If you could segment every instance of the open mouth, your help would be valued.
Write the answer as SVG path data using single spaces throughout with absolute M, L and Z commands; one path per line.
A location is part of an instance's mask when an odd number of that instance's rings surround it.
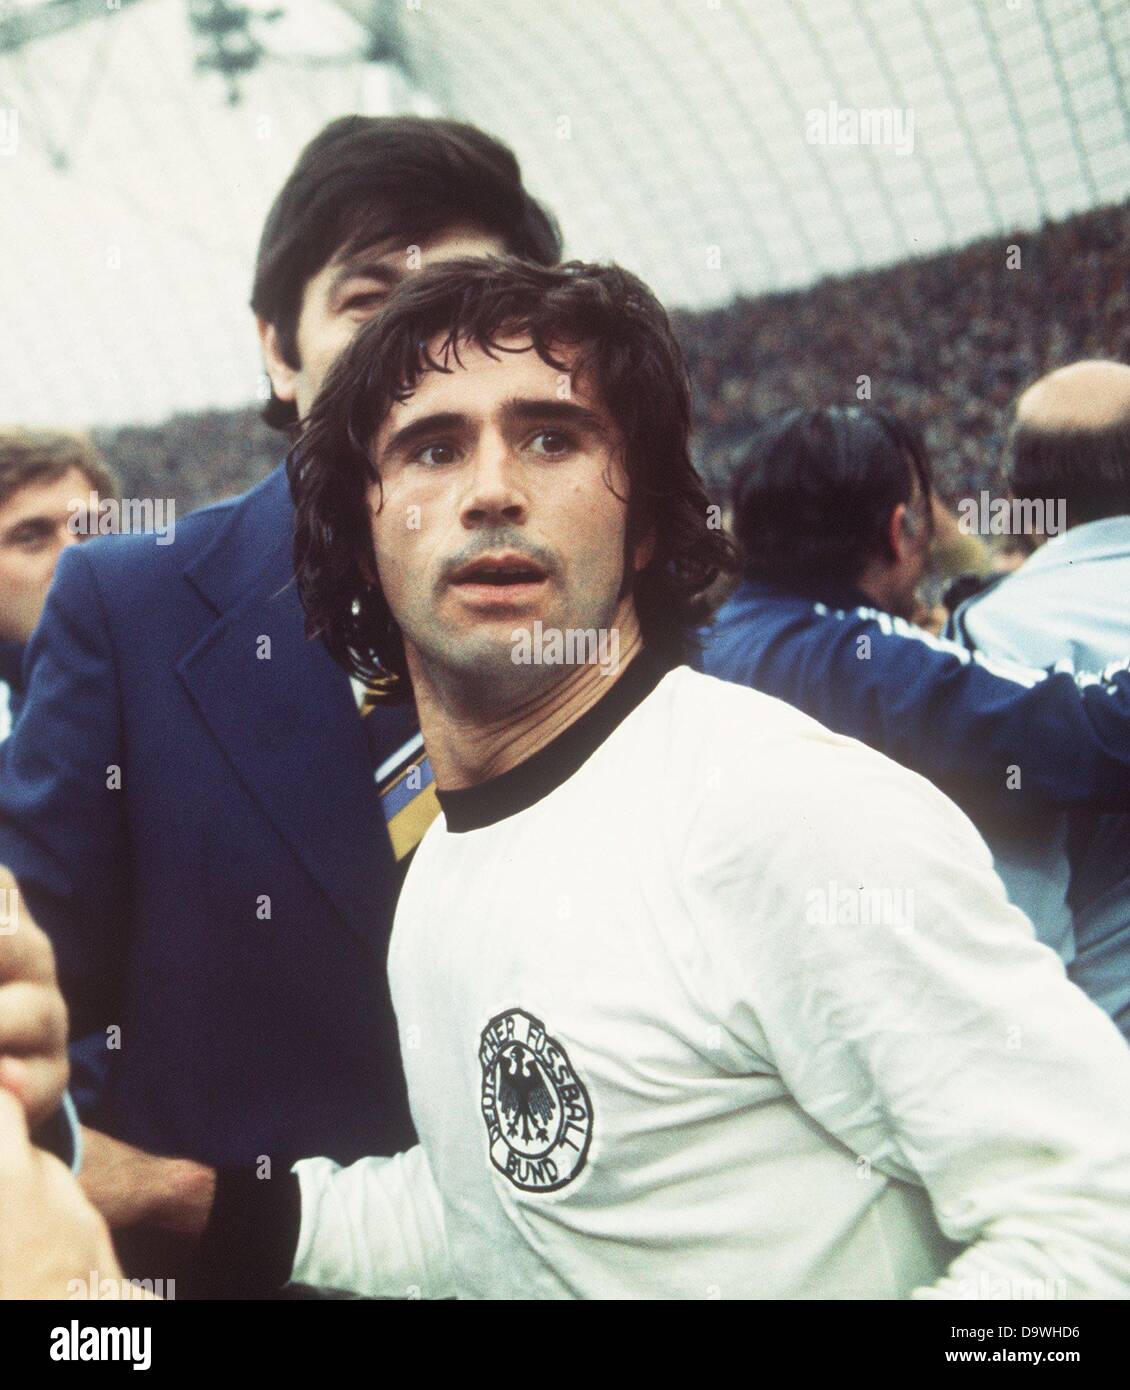
M 460 587 L 479 586 L 498 588 L 536 585 L 545 580 L 547 574 L 542 567 L 525 557 L 517 555 L 480 557 L 455 573 L 451 581 L 453 585 Z

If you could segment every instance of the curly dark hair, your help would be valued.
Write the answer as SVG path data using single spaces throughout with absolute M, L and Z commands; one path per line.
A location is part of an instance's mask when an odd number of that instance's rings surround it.
M 664 310 L 643 282 L 623 268 L 574 262 L 547 268 L 505 256 L 446 262 L 418 273 L 397 290 L 381 313 L 365 325 L 333 367 L 288 458 L 288 474 L 296 509 L 295 570 L 309 636 L 320 636 L 336 661 L 391 698 L 408 697 L 408 683 L 401 635 L 378 584 L 366 498 L 370 484 L 379 483 L 372 444 L 392 404 L 409 398 L 425 370 L 450 371 L 446 355 L 467 344 L 497 355 L 505 338 L 526 337 L 546 364 L 566 370 L 556 351 L 575 351 L 571 371 L 593 387 L 618 428 L 629 487 L 625 557 L 651 532 L 656 540 L 652 557 L 631 583 L 644 642 L 673 665 L 685 659 L 694 646 L 694 630 L 708 616 L 707 591 L 716 578 L 737 568 L 733 545 L 720 526 L 714 528 L 707 493 L 688 456 L 689 391 L 685 368 Z

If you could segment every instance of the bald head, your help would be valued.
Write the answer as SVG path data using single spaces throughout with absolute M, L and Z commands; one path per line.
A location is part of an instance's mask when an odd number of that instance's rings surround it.
M 1121 424 L 1130 424 L 1130 366 L 1113 361 L 1091 360 L 1076 363 L 1057 369 L 1037 381 L 1022 394 L 1016 408 L 1017 424 L 1042 430 L 1099 431 Z
M 1068 527 L 1113 516 L 1130 515 L 1130 367 L 1113 361 L 1089 360 L 1059 368 L 1034 383 L 1020 397 L 1010 441 L 1009 484 L 1015 497 L 1064 501 Z

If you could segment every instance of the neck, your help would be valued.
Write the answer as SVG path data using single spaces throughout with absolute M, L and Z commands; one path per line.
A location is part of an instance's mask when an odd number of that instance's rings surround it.
M 616 618 L 620 635 L 620 656 L 615 674 L 605 676 L 599 664 L 565 667 L 557 681 L 524 695 L 518 694 L 489 705 L 421 657 L 409 641 L 404 644 L 421 730 L 438 787 L 445 792 L 468 788 L 505 773 L 537 753 L 599 701 L 619 678 L 644 645 L 631 599 L 623 602 Z
M 900 577 L 891 566 L 872 561 L 853 584 L 877 609 L 907 619 L 913 611 L 913 589 L 908 597 L 905 582 L 899 583 Z

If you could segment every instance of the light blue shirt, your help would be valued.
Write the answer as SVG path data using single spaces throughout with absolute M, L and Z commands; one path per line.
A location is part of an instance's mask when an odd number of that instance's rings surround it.
M 955 614 L 955 625 L 964 643 L 990 656 L 1047 668 L 1066 658 L 1076 669 L 1095 671 L 1130 658 L 1130 516 L 1116 516 L 1074 527 L 1040 547 L 1015 573 L 983 595 L 974 597 Z M 1077 983 L 1127 1031 L 1130 1027 L 1130 864 L 1111 866 L 1113 880 L 1121 869 L 1123 880 L 1084 907 L 1072 923 L 1067 897 L 1071 869 L 1066 854 L 1067 816 L 1049 812 L 1046 817 L 1017 823 L 1014 834 L 990 840 L 998 871 L 1012 899 L 1032 918 L 1042 939 L 1058 946 Z M 1125 835 L 1111 838 L 1115 844 L 1130 841 L 1130 825 Z
M 1130 658 L 1130 514 L 1075 526 L 1041 546 L 1014 574 L 982 596 L 971 599 L 958 616 L 968 644 L 991 655 L 1045 668 L 1066 656 L 1077 670 L 1098 670 L 1112 662 Z

